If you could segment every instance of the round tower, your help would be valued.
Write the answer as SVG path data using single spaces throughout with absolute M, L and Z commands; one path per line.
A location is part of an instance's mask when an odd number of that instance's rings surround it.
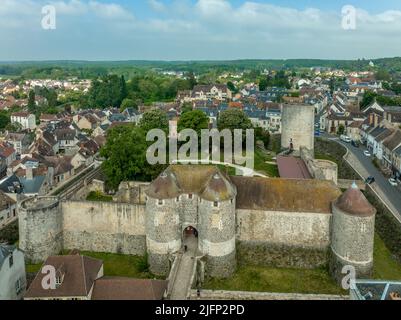
M 373 265 L 374 239 L 376 209 L 371 205 L 355 183 L 334 202 L 332 207 L 333 213 L 331 244 L 331 254 L 330 269 L 334 278 L 340 283 L 345 275 L 342 272 L 344 266 L 354 266 L 357 278 L 368 278 L 372 277 Z
M 147 196 L 146 207 L 146 226 L 148 262 L 152 273 L 158 275 L 167 275 L 170 269 L 170 259 L 172 254 L 180 250 L 182 245 L 182 240 L 180 226 L 180 219 L 177 199 L 181 194 L 175 174 L 169 168 L 165 172 L 160 175 L 157 179 L 153 181 L 146 192 Z
M 281 123 L 282 130 L 281 143 L 283 149 L 289 149 L 292 147 L 294 151 L 299 151 L 301 147 L 305 147 L 309 150 L 314 150 L 314 133 L 315 111 L 314 107 L 310 105 L 298 104 L 284 104 L 282 112 L 282 125 Z
M 63 246 L 62 239 L 62 212 L 59 199 L 55 197 L 36 197 L 23 200 L 19 206 L 19 246 L 25 253 L 26 260 L 32 263 L 40 263 L 44 261 L 50 256 L 60 254 Z
M 206 269 L 207 274 L 212 277 L 221 278 L 229 277 L 235 272 L 236 266 L 236 234 L 235 223 L 236 219 L 235 212 L 235 200 L 237 192 L 235 187 L 220 171 L 216 171 L 209 179 L 199 197 L 199 248 L 202 253 L 207 258 Z

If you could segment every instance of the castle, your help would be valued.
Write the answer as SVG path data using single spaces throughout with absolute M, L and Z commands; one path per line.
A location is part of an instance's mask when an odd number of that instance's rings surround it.
M 198 250 L 204 264 L 205 273 L 210 276 L 222 278 L 231 276 L 236 271 L 237 262 L 285 267 L 311 268 L 328 265 L 334 277 L 340 282 L 342 266 L 350 265 L 355 267 L 358 277 L 370 277 L 373 267 L 373 249 L 375 216 L 376 212 L 355 184 L 343 194 L 333 181 L 323 180 L 300 180 L 229 176 L 214 166 L 192 165 L 175 165 L 170 167 L 151 183 L 122 183 L 114 202 L 94 202 L 74 200 L 63 200 L 47 197 L 26 199 L 19 204 L 20 247 L 25 251 L 26 258 L 33 262 L 43 262 L 48 256 L 57 254 L 64 249 L 143 255 L 147 255 L 151 271 L 158 275 L 167 275 L 177 252 L 182 249 L 188 232 L 196 233 L 198 241 Z
M 373 269 L 373 251 L 375 218 L 376 212 L 355 184 L 343 194 L 337 186 L 337 165 L 331 162 L 314 159 L 314 107 L 306 105 L 285 105 L 283 111 L 282 146 L 300 156 L 314 179 L 307 180 L 230 176 L 214 166 L 200 165 L 172 165 L 151 183 L 122 182 L 113 202 L 92 202 L 80 200 L 63 200 L 47 197 L 26 199 L 19 204 L 20 247 L 25 251 L 26 259 L 39 263 L 65 249 L 77 249 L 85 251 L 105 252 L 147 256 L 151 272 L 157 275 L 168 275 L 178 254 L 186 244 L 189 235 L 196 236 L 197 262 L 202 274 L 219 278 L 230 277 L 235 271 L 238 263 L 283 267 L 315 268 L 328 265 L 334 278 L 341 283 L 343 267 L 347 265 L 355 267 L 358 278 L 370 277 Z

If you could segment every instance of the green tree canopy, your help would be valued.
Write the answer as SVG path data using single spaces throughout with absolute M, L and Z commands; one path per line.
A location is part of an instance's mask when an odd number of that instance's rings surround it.
M 149 181 L 157 177 L 166 167 L 162 165 L 150 165 L 146 159 L 146 153 L 147 149 L 150 144 L 146 140 L 146 134 L 144 130 L 134 125 L 128 126 L 118 126 L 110 130 L 107 135 L 107 141 L 105 145 L 100 151 L 100 155 L 106 159 L 102 164 L 102 168 L 107 178 L 107 183 L 111 188 L 116 189 L 122 181 L 129 181 L 134 180 L 145 181 Z
M 195 110 L 184 113 L 180 118 L 178 124 L 178 131 L 180 132 L 185 129 L 192 129 L 196 131 L 199 138 L 201 135 L 201 130 L 204 129 L 208 129 L 209 127 L 209 119 L 206 115 L 205 113 L 200 110 Z
M 37 108 L 36 107 L 35 94 L 34 90 L 30 90 L 28 98 L 28 108 L 29 112 L 34 113 L 35 113 Z
M 144 113 L 139 125 L 146 132 L 147 132 L 153 129 L 160 129 L 168 133 L 169 127 L 169 121 L 166 113 L 163 111 L 159 109 L 154 109 Z
M 120 108 L 121 111 L 123 111 L 128 108 L 133 108 L 137 110 L 138 109 L 138 105 L 133 99 L 125 98 L 122 102 Z
M 0 130 L 4 130 L 10 123 L 10 118 L 7 112 L 4 111 L 0 111 Z
M 228 129 L 232 131 L 232 133 L 234 129 L 240 129 L 244 130 L 253 128 L 251 121 L 250 120 L 242 110 L 236 109 L 228 109 L 228 110 L 221 112 L 218 118 L 218 123 L 217 121 L 218 129 L 221 130 Z

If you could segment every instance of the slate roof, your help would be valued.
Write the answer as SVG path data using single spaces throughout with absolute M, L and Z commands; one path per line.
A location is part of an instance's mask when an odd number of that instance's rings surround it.
M 101 260 L 79 255 L 57 256 L 49 257 L 44 264 L 45 265 L 54 266 L 57 271 L 61 273 L 64 277 L 61 285 L 54 290 L 44 290 L 41 284 L 42 280 L 45 275 L 39 272 L 33 281 L 25 296 L 27 298 L 68 297 L 83 297 L 88 296 L 92 287 L 103 264 Z
M 92 296 L 92 300 L 162 300 L 165 292 L 167 289 L 168 281 L 160 280 L 137 279 L 105 277 L 100 279 L 96 280 Z
M 29 194 L 38 194 L 45 181 L 46 177 L 47 176 L 36 176 L 32 178 L 34 179 L 28 179 L 24 177 L 20 177 L 19 179 L 21 184 L 23 187 L 24 193 Z
M 11 245 L 4 245 L 0 244 L 0 270 L 4 262 L 8 257 L 11 253 L 13 253 L 16 248 L 15 246 Z

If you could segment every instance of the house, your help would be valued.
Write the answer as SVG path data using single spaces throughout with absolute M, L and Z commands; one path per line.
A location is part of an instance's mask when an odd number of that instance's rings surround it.
M 346 133 L 348 137 L 349 137 L 354 141 L 361 141 L 361 138 L 360 129 L 363 123 L 363 121 L 356 121 L 352 123 L 346 128 Z
M 401 146 L 400 146 L 394 150 L 393 153 L 393 164 L 395 171 L 395 175 L 397 179 L 401 180 Z
M 56 141 L 59 143 L 59 150 L 64 152 L 75 147 L 78 141 L 76 137 L 76 131 L 73 129 L 56 129 L 55 132 Z
M 16 160 L 16 152 L 14 148 L 11 144 L 9 144 L 6 142 L 0 142 L 0 157 L 4 158 L 7 166 L 11 165 L 12 162 Z
M 126 121 L 131 122 L 137 124 L 139 123 L 142 117 L 142 115 L 139 111 L 134 108 L 128 108 L 123 111 L 123 115 L 126 117 Z
M 95 284 L 93 292 L 92 299 L 97 301 L 106 300 L 130 301 L 139 300 L 162 300 L 166 294 L 168 281 L 159 280 L 141 279 L 124 278 L 104 277 L 95 281 Z
M 43 278 L 47 275 L 40 272 L 36 276 L 26 293 L 24 297 L 25 300 L 90 300 L 92 296 L 94 287 L 95 281 L 103 276 L 103 262 L 100 260 L 78 255 L 56 256 L 49 257 L 44 264 L 46 266 L 54 267 L 54 288 L 50 290 L 43 288 L 42 284 Z
M 25 294 L 26 288 L 26 277 L 24 255 L 22 251 L 15 246 L 5 245 L 0 245 L 0 300 L 21 300 Z
M 156 280 L 139 279 L 116 277 L 104 277 L 104 270 L 103 261 L 78 254 L 71 253 L 70 255 L 49 257 L 43 265 L 53 267 L 54 273 L 54 290 L 47 290 L 42 287 L 42 280 L 46 275 L 39 272 L 24 296 L 24 300 L 162 300 L 166 294 L 168 281 Z
M 17 219 L 16 206 L 16 201 L 9 197 L 2 191 L 0 191 L 0 229 L 13 222 Z
M 32 131 L 36 129 L 36 118 L 34 114 L 31 114 L 27 112 L 17 112 L 11 114 L 11 122 L 12 124 L 17 123 L 21 126 L 23 130 L 27 130 Z
M 40 123 L 41 125 L 54 124 L 60 121 L 57 115 L 51 114 L 42 114 L 40 117 Z
M 387 168 L 391 170 L 394 174 L 397 170 L 397 168 L 395 168 L 393 158 L 393 154 L 394 150 L 395 150 L 401 146 L 401 131 L 400 129 L 396 129 L 390 136 L 383 141 L 383 157 L 382 164 Z
M 232 92 L 228 89 L 227 85 L 217 84 L 213 85 L 196 85 L 193 89 L 191 93 L 191 96 L 192 100 L 204 100 L 215 99 L 221 101 L 231 100 L 232 98 Z
M 31 139 L 28 134 L 22 133 L 14 133 L 10 132 L 6 135 L 5 140 L 7 142 L 13 146 L 17 154 L 21 155 L 28 151 L 31 141 Z

